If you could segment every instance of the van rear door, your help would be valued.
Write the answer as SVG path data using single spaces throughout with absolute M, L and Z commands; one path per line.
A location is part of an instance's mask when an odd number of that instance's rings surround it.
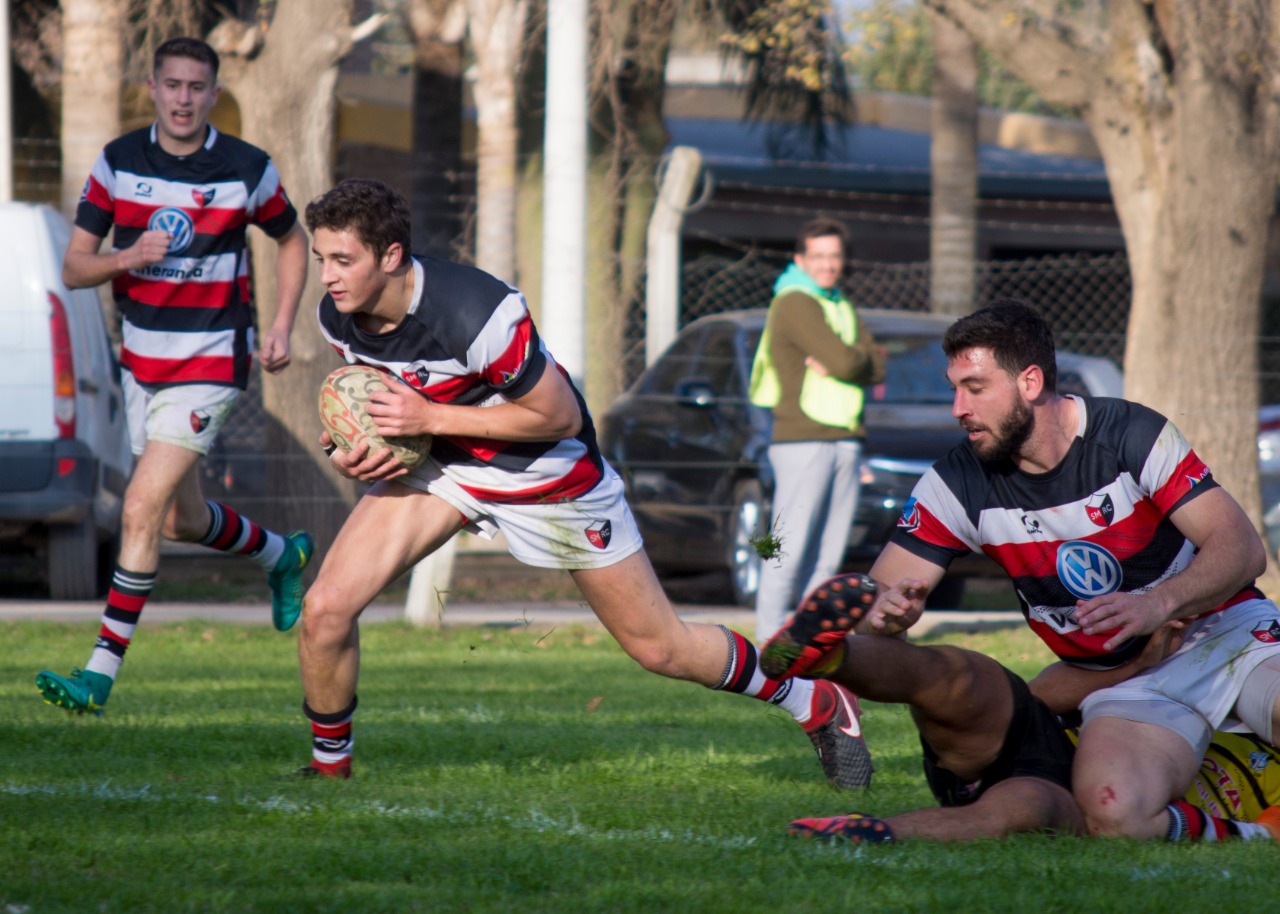
M 44 237 L 44 227 L 39 225 L 32 208 L 0 208 L 0 236 L 6 240 L 0 247 L 0 275 L 7 277 L 0 298 L 0 361 L 5 367 L 7 378 L 0 399 L 0 441 L 50 441 L 57 437 L 53 403 L 51 325 L 51 307 L 41 274 L 37 239 Z

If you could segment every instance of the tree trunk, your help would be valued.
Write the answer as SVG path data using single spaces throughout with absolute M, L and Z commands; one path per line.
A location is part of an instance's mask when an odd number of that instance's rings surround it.
M 1259 0 L 1230 4 L 1206 0 L 1039 5 L 1034 14 L 1023 0 L 923 0 L 930 7 L 953 21 L 1047 100 L 1081 113 L 1102 150 L 1130 262 L 1134 289 L 1125 356 L 1126 396 L 1159 410 L 1174 421 L 1261 530 L 1257 472 L 1258 336 L 1264 257 L 1280 169 L 1280 0 Z
M 1223 484 L 1259 522 L 1257 435 L 1259 302 L 1268 225 L 1275 192 L 1275 166 L 1269 144 L 1257 137 L 1247 109 L 1208 80 L 1182 82 L 1175 105 L 1140 122 L 1119 105 L 1100 103 L 1090 123 L 1107 159 L 1133 272 L 1133 298 L 1125 355 L 1126 396 L 1157 409 L 1175 422 Z M 1258 176 L 1272 176 L 1260 187 Z
M 269 151 L 287 190 L 301 214 L 306 204 L 331 186 L 334 151 L 335 90 L 339 63 L 351 47 L 351 0 L 280 0 L 260 54 L 249 61 L 224 60 L 223 81 L 239 103 L 244 139 Z M 320 430 L 316 404 L 317 392 L 325 376 L 340 363 L 320 333 L 314 309 L 324 293 L 313 270 L 308 277 L 292 338 L 292 363 L 282 374 L 264 376 L 264 405 L 270 418 L 266 448 L 271 457 L 267 480 L 277 503 L 288 506 L 287 516 L 269 519 L 280 528 L 306 527 L 314 534 L 321 551 L 330 543 L 355 502 L 355 485 L 335 473 L 317 441 Z M 276 312 L 275 243 L 259 232 L 251 232 L 255 295 L 261 327 L 270 325 Z
M 95 161 L 104 146 L 119 135 L 121 127 L 120 108 L 123 73 L 123 0 L 62 0 L 63 28 L 61 131 L 62 184 L 60 202 L 63 212 L 72 219 L 86 181 Z
M 515 224 L 516 220 L 518 138 L 516 117 L 517 75 L 528 4 L 526 0 L 467 0 L 469 33 L 477 67 L 477 78 L 474 88 L 477 122 L 477 200 L 476 263 L 483 269 L 508 282 L 516 282 Z
M 975 264 L 977 244 L 978 140 L 977 49 L 970 36 L 952 22 L 928 10 L 933 36 L 934 62 L 931 161 L 930 284 L 931 310 L 959 317 L 975 309 Z

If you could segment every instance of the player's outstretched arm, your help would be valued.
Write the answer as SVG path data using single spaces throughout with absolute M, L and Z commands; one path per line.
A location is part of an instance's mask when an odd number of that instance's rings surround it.
M 923 611 L 927 595 L 943 579 L 945 569 L 913 554 L 899 545 L 888 543 L 870 570 L 870 576 L 877 582 L 878 590 L 876 602 L 857 628 L 860 634 L 896 635 L 903 633 L 918 621 Z
M 307 275 L 309 252 L 308 239 L 301 223 L 295 223 L 288 233 L 276 240 L 278 245 L 276 264 L 277 307 L 273 324 L 264 334 L 259 351 L 259 360 L 266 371 L 276 373 L 286 367 L 291 360 L 290 339 Z
M 64 259 L 62 279 L 68 289 L 89 288 L 97 286 L 131 270 L 138 269 L 158 262 L 165 257 L 171 238 L 168 232 L 155 230 L 145 231 L 131 247 L 117 251 L 99 253 L 103 238 L 75 226 Z

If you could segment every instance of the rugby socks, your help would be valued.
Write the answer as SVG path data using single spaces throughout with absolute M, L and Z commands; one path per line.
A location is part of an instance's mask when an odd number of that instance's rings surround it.
M 352 723 L 357 704 L 357 699 L 354 695 L 350 705 L 342 711 L 331 714 L 316 713 L 304 700 L 302 710 L 310 722 L 312 733 L 312 760 L 309 767 L 322 776 L 336 778 L 350 778 L 352 774 L 352 754 L 354 742 L 352 731 Z
M 742 636 L 721 625 L 728 642 L 728 656 L 723 674 L 713 689 L 730 691 L 756 698 L 787 710 L 798 723 L 807 724 L 813 712 L 814 682 L 808 679 L 794 678 L 782 681 L 769 678 L 761 671 L 755 646 Z
M 210 516 L 210 527 L 198 544 L 224 552 L 248 556 L 269 572 L 275 569 L 285 549 L 284 537 L 260 526 L 231 508 L 213 501 L 206 501 Z
M 1165 807 L 1170 819 L 1166 837 L 1170 841 L 1187 840 L 1212 842 L 1234 839 L 1245 840 L 1274 840 L 1272 832 L 1263 824 L 1241 822 L 1215 817 L 1184 801 L 1179 801 Z
M 114 572 L 95 647 L 84 671 L 107 677 L 114 682 L 129 646 L 141 612 L 155 584 L 156 572 L 144 573 L 129 571 L 117 566 Z

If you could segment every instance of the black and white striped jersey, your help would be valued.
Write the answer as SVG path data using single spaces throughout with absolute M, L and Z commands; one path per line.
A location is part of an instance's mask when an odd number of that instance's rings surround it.
M 414 299 L 406 316 L 392 331 L 376 334 L 361 330 L 353 315 L 340 312 L 327 294 L 318 305 L 318 317 L 322 333 L 349 364 L 363 363 L 385 370 L 436 402 L 483 407 L 508 402 L 531 390 L 546 370 L 561 371 L 539 337 L 521 292 L 477 268 L 436 258 L 413 257 Z M 604 465 L 584 399 L 574 390 L 583 419 L 581 431 L 575 438 L 537 442 L 517 442 L 438 435 L 432 445 L 431 457 L 441 464 L 446 475 L 479 500 L 516 504 L 568 500 L 586 493 L 602 479 Z
M 1196 551 L 1168 517 L 1186 501 L 1218 484 L 1174 424 L 1149 408 L 1121 399 L 1076 397 L 1079 411 L 1078 434 L 1061 464 L 1045 474 L 1027 474 L 1008 461 L 985 463 L 964 440 L 922 477 L 905 506 L 892 542 L 944 568 L 953 558 L 981 549 L 1010 576 L 1030 626 L 1060 658 L 1085 666 L 1112 667 L 1139 653 L 1146 639 L 1134 639 L 1110 653 L 1101 647 L 1113 633 L 1087 635 L 1075 624 L 1075 603 L 1113 592 L 1143 593 L 1186 568 Z M 1250 586 L 1213 611 L 1260 594 Z
M 267 153 L 211 127 L 203 148 L 185 157 L 170 155 L 158 144 L 155 124 L 122 136 L 105 147 L 88 177 L 76 214 L 75 225 L 101 238 L 113 231 L 112 250 L 128 249 L 148 229 L 168 230 L 172 238 L 167 255 L 161 262 L 117 276 L 111 288 L 124 319 L 121 361 L 140 382 L 150 384 L 213 383 L 243 388 L 248 384 L 253 322 L 246 243 L 247 226 L 254 223 L 275 239 L 284 236 L 298 219 Z

